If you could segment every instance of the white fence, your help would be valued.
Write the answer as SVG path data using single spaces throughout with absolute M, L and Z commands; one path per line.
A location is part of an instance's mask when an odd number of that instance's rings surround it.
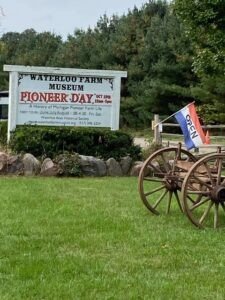
M 154 121 L 152 121 L 152 129 L 154 132 L 154 137 L 153 141 L 158 144 L 166 144 L 169 146 L 176 144 L 176 146 L 179 141 L 183 142 L 183 135 L 181 134 L 174 133 L 170 133 L 168 129 L 166 133 L 164 128 L 179 128 L 180 126 L 179 124 L 169 123 L 160 123 L 160 120 L 159 115 L 154 115 Z M 203 125 L 202 127 L 206 132 L 208 129 L 210 140 L 210 144 L 201 146 L 200 148 L 195 150 L 196 152 L 200 151 L 201 152 L 215 152 L 218 147 L 222 147 L 225 151 L 225 125 Z M 215 132 L 215 130 L 219 131 L 221 135 L 213 135 L 213 132 Z

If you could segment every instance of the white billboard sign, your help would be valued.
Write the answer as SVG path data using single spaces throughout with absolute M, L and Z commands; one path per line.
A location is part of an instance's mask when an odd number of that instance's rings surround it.
M 8 140 L 12 130 L 18 125 L 23 125 L 27 124 L 34 125 L 59 126 L 105 127 L 115 130 L 119 128 L 120 90 L 121 82 L 121 78 L 127 76 L 127 72 L 98 70 L 68 69 L 60 68 L 38 67 L 30 67 L 5 65 L 4 70 L 10 72 L 9 106 Z

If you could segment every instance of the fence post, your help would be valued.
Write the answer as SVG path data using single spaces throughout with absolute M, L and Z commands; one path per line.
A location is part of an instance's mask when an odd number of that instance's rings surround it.
M 154 137 L 153 142 L 157 144 L 161 144 L 160 126 L 156 124 L 159 124 L 160 121 L 159 116 L 158 114 L 154 114 L 154 121 L 152 123 L 152 128 L 154 131 Z

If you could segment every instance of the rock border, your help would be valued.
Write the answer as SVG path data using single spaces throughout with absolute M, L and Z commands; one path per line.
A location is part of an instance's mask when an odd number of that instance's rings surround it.
M 62 165 L 57 164 L 55 161 L 49 158 L 45 158 L 42 162 L 36 158 L 36 157 L 29 153 L 18 155 L 13 155 L 2 152 L 0 152 L 0 175 L 10 175 L 33 176 L 63 176 Z M 81 171 L 80 176 L 91 176 L 95 177 L 110 176 L 114 177 L 117 176 L 138 176 L 143 163 L 142 161 L 133 162 L 131 156 L 124 157 L 119 161 L 115 160 L 114 158 L 110 158 L 106 161 L 96 158 L 92 156 L 78 155 L 79 167 Z

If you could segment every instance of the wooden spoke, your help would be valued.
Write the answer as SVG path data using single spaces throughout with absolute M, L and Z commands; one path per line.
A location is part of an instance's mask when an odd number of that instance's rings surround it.
M 196 201 L 191 198 L 189 194 L 187 195 L 187 199 L 191 201 L 192 203 L 196 203 Z
M 144 194 L 146 197 L 154 193 L 163 189 L 165 189 L 165 186 L 162 186 L 162 185 Z
M 206 187 L 209 189 L 211 188 L 211 185 L 204 181 L 199 177 L 195 176 L 195 174 L 193 174 L 193 179 L 195 180 L 195 184 L 197 182 Z
M 165 171 L 168 172 L 170 171 L 170 166 L 169 168 L 168 162 L 166 162 L 163 151 L 161 154 L 161 158 L 163 162 L 163 166 L 165 167 Z
M 208 215 L 210 211 L 210 210 L 212 207 L 214 203 L 211 201 L 210 201 L 208 206 L 205 210 L 203 214 L 199 220 L 199 223 L 202 224 Z
M 157 166 L 153 165 L 155 164 L 149 163 L 149 166 L 157 171 L 157 173 L 161 174 L 159 173 L 161 173 L 161 169 Z
M 204 204 L 210 200 L 209 196 L 208 198 L 202 200 L 196 203 L 192 206 L 190 208 L 191 212 L 192 211 Z
M 209 192 L 207 191 L 191 190 L 188 190 L 188 192 L 189 194 L 202 195 L 206 196 L 209 195 Z
M 225 206 L 223 202 L 220 203 L 222 207 L 224 212 L 225 212 Z
M 205 164 L 204 162 L 204 165 L 206 169 L 208 176 L 212 185 L 213 185 L 213 180 L 211 172 L 209 167 L 206 162 Z
M 202 198 L 202 197 L 207 196 L 209 196 L 210 193 L 208 191 L 208 194 L 204 194 L 205 191 L 206 193 L 206 187 L 205 186 L 201 186 L 200 189 L 202 192 L 202 194 L 199 194 L 196 199 L 195 202 L 196 203 L 200 202 Z
M 221 180 L 222 166 L 222 159 L 219 159 L 217 169 L 218 167 L 217 178 L 217 182 L 216 183 L 217 185 L 221 184 Z
M 174 191 L 174 194 L 177 201 L 179 207 L 182 213 L 183 213 L 183 208 L 181 204 L 180 197 L 179 199 L 178 192 L 176 191 Z
M 189 194 L 190 192 L 191 191 L 198 191 L 197 187 L 192 186 L 197 182 L 191 181 L 190 180 L 188 187 L 187 186 Z
M 225 186 L 225 176 L 223 175 L 221 175 L 221 186 Z
M 144 181 L 157 182 L 163 183 L 164 181 L 165 180 L 161 178 L 151 177 L 144 177 L 143 179 Z
M 157 201 L 153 207 L 155 209 L 156 209 L 160 202 L 161 202 L 168 192 L 168 190 L 165 190 L 164 192 Z
M 178 148 L 176 148 L 174 154 L 173 161 L 172 170 L 174 173 L 175 169 L 175 164 L 176 166 L 175 162 L 177 161 L 178 157 L 178 151 L 179 153 Z
M 215 230 L 218 226 L 218 208 L 219 206 L 216 202 L 215 206 L 214 215 L 214 228 Z
M 173 194 L 172 191 L 169 191 L 169 197 L 168 202 L 167 209 L 166 213 L 169 214 L 171 205 L 172 195 Z

